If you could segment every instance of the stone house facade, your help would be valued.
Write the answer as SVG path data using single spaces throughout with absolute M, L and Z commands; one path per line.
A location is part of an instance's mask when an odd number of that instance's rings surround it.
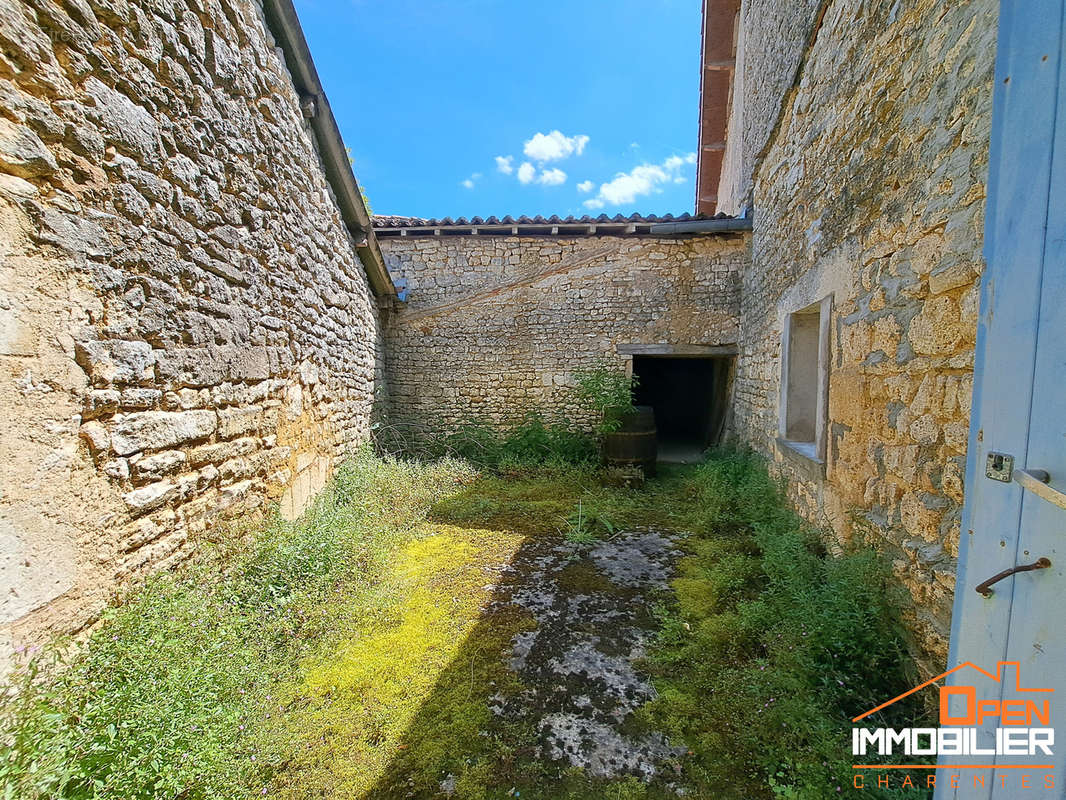
M 573 404 L 573 371 L 605 363 L 631 369 L 635 352 L 733 355 L 737 348 L 741 275 L 747 260 L 746 232 L 726 229 L 708 235 L 672 237 L 654 233 L 651 220 L 543 225 L 543 220 L 497 226 L 405 218 L 376 218 L 377 232 L 389 271 L 406 293 L 406 302 L 391 317 L 385 333 L 390 414 L 395 420 L 422 423 L 437 430 L 449 430 L 464 422 L 483 420 L 496 425 L 512 425 L 528 413 L 537 412 L 555 419 L 592 425 Z
M 923 666 L 938 672 L 945 662 L 956 568 L 970 407 L 990 129 L 997 4 L 991 0 L 872 2 L 805 0 L 743 0 L 736 22 L 736 67 L 717 209 L 732 214 L 754 207 L 751 260 L 741 286 L 740 343 L 734 398 L 735 436 L 770 457 L 788 481 L 791 500 L 806 517 L 833 530 L 841 546 L 858 537 L 887 551 L 912 599 L 908 612 Z M 789 434 L 790 368 L 804 363 L 789 356 L 790 343 L 802 351 L 804 324 L 821 304 L 821 358 L 812 353 L 807 365 L 817 395 L 811 411 L 823 432 L 811 451 Z
M 911 599 L 908 611 L 917 656 L 930 671 L 944 663 L 954 579 L 970 401 L 997 6 L 989 0 L 705 0 L 698 207 L 727 217 L 427 220 L 389 217 L 370 222 L 289 0 L 0 1 L 0 402 L 5 412 L 0 448 L 0 639 L 21 644 L 90 626 L 114 592 L 151 569 L 175 565 L 194 551 L 196 537 L 217 521 L 277 504 L 288 517 L 298 515 L 344 455 L 368 439 L 373 404 L 442 429 L 474 417 L 505 425 L 533 409 L 586 425 L 566 398 L 572 371 L 605 360 L 636 370 L 645 359 L 725 359 L 729 396 L 725 431 L 770 458 L 801 514 L 833 530 L 838 547 L 859 539 L 887 550 Z

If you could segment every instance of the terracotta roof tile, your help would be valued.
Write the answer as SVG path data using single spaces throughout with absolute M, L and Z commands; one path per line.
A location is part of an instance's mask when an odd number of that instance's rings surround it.
M 671 214 L 661 215 L 641 215 L 635 213 L 627 217 L 620 214 L 613 217 L 603 214 L 594 217 L 587 215 L 581 217 L 569 216 L 563 219 L 556 215 L 546 218 L 539 215 L 532 217 L 523 215 L 516 218 L 509 215 L 499 218 L 492 216 L 485 218 L 475 216 L 469 219 L 462 217 L 454 220 L 449 217 L 441 218 L 424 218 L 396 215 L 377 215 L 373 217 L 373 225 L 375 229 L 465 227 L 503 225 L 566 225 L 621 224 L 625 223 L 646 224 L 708 219 L 730 219 L 729 215 L 721 214 L 710 216 L 685 213 L 677 216 Z

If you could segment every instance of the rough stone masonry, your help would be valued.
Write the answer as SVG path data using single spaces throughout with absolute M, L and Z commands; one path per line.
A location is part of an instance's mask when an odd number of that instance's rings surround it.
M 946 660 L 959 537 L 971 393 L 988 157 L 997 5 L 993 0 L 833 2 L 751 0 L 742 5 L 741 30 L 746 97 L 734 96 L 733 120 L 748 169 L 747 200 L 756 206 L 751 268 L 745 272 L 741 295 L 741 343 L 734 400 L 737 436 L 772 458 L 789 483 L 791 501 L 806 517 L 833 530 L 837 547 L 863 540 L 888 552 L 910 599 L 906 609 L 921 665 L 931 675 L 941 671 Z M 782 335 L 787 315 L 831 295 L 828 352 L 828 446 L 821 470 L 777 442 Z M 723 198 L 726 186 L 745 186 L 744 180 L 723 176 Z
M 606 362 L 624 368 L 631 359 L 625 348 L 634 345 L 736 346 L 738 331 L 740 278 L 748 253 L 743 233 L 675 239 L 658 236 L 537 236 L 441 235 L 380 238 L 389 271 L 408 292 L 406 306 L 393 315 L 386 330 L 390 412 L 396 420 L 414 421 L 436 430 L 449 430 L 461 423 L 481 420 L 494 424 L 512 424 L 532 411 L 583 424 L 591 423 L 572 402 L 573 371 Z
M 38 642 L 46 632 L 74 632 L 92 623 L 116 588 L 149 569 L 173 565 L 190 555 L 194 537 L 216 521 L 278 501 L 284 514 L 296 515 L 325 480 L 333 463 L 365 438 L 381 363 L 378 308 L 324 172 L 294 84 L 257 3 L 250 0 L 28 0 L 0 0 L 0 403 L 4 410 L 0 440 L 0 641 Z
M 217 521 L 278 502 L 286 515 L 297 515 L 344 454 L 367 438 L 374 399 L 391 402 L 391 413 L 445 428 L 474 417 L 506 423 L 536 409 L 584 423 L 566 399 L 573 370 L 605 359 L 624 366 L 633 346 L 734 348 L 732 434 L 772 458 L 801 514 L 832 529 L 841 548 L 858 538 L 889 551 L 908 595 L 915 650 L 929 671 L 943 664 L 954 584 L 973 358 L 996 17 L 993 0 L 743 0 L 740 11 L 734 83 L 718 209 L 734 214 L 755 207 L 752 235 L 444 235 L 382 237 L 390 271 L 408 288 L 409 301 L 390 322 L 379 309 L 362 255 L 369 245 L 352 236 L 329 151 L 313 131 L 316 101 L 299 90 L 300 74 L 277 48 L 259 0 L 0 0 L 0 492 L 0 646 L 86 628 L 117 589 L 151 569 L 176 564 L 193 552 L 195 537 Z M 789 315 L 829 298 L 824 460 L 804 459 L 778 441 L 783 330 Z

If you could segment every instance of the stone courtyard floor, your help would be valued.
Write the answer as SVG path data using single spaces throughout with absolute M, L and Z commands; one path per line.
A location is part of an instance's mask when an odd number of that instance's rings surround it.
M 364 625 L 360 635 L 308 670 L 309 707 L 289 715 L 294 728 L 315 731 L 315 738 L 289 767 L 287 787 L 291 796 L 551 798 L 674 797 L 686 794 L 680 777 L 686 752 L 641 718 L 640 710 L 657 695 L 643 662 L 671 596 L 670 589 L 685 538 L 668 523 L 662 496 L 641 490 L 618 494 L 635 508 L 661 515 L 665 524 L 614 527 L 607 512 L 581 506 L 574 516 L 572 498 L 552 499 L 536 482 L 490 477 L 433 509 L 384 582 L 398 600 L 381 625 Z M 329 708 L 343 705 L 345 725 Z
M 651 612 L 666 590 L 678 554 L 673 535 L 651 530 L 623 531 L 590 547 L 546 541 L 507 567 L 497 604 L 515 606 L 533 615 L 537 628 L 515 635 L 507 662 L 525 688 L 509 696 L 498 694 L 493 698 L 494 714 L 526 720 L 538 731 L 538 757 L 556 765 L 578 767 L 597 779 L 635 775 L 647 780 L 673 777 L 684 749 L 672 747 L 659 732 L 626 729 L 636 711 L 657 693 L 638 665 L 657 623 Z

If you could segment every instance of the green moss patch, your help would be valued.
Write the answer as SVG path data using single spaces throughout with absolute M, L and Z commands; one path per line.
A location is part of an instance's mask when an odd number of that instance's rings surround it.
M 487 571 L 507 563 L 523 540 L 516 534 L 438 526 L 420 527 L 417 539 L 403 548 L 383 580 L 389 591 L 377 600 L 390 604 L 390 613 L 365 625 L 347 640 L 308 659 L 301 670 L 302 680 L 290 687 L 284 725 L 293 753 L 274 783 L 282 796 L 343 798 L 405 796 L 413 785 L 426 792 L 439 791 L 441 781 L 469 782 L 468 772 L 478 773 L 479 764 L 470 757 L 484 750 L 482 733 L 492 720 L 487 701 L 494 689 L 515 682 L 500 656 L 513 635 L 532 626 L 529 616 L 499 613 L 483 617 L 481 608 L 491 600 Z
M 851 717 L 907 690 L 916 681 L 896 613 L 891 575 L 874 551 L 857 549 L 840 557 L 826 557 L 817 533 L 786 508 L 780 490 L 759 460 L 744 453 L 720 452 L 689 476 L 688 555 L 680 564 L 673 605 L 662 611 L 662 630 L 649 659 L 660 697 L 641 711 L 647 721 L 689 745 L 691 756 L 685 764 L 686 777 L 696 796 L 724 798 L 833 798 L 849 793 L 851 782 L 850 739 Z M 921 723 L 926 710 L 917 698 L 895 705 L 875 724 L 902 727 Z M 870 788 L 864 796 L 890 797 Z
M 589 561 L 582 559 L 573 561 L 560 571 L 557 577 L 558 586 L 563 590 L 572 594 L 617 593 L 621 589 L 613 583 Z

